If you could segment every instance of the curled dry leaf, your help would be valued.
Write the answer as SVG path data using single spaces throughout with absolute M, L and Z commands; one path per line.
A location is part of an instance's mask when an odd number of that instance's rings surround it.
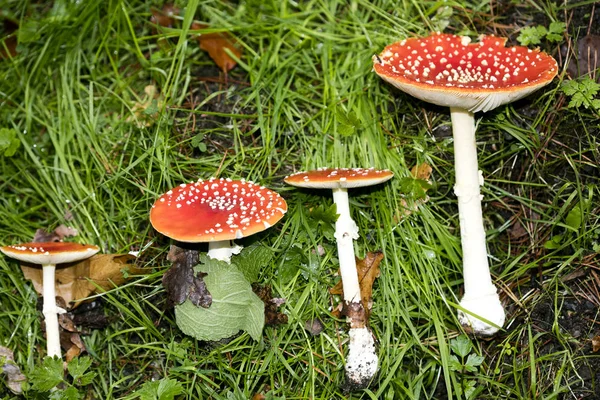
M 34 235 L 32 242 L 55 242 L 62 241 L 66 237 L 72 237 L 77 235 L 78 231 L 74 228 L 68 227 L 62 224 L 61 223 L 54 231 L 49 232 L 43 229 L 37 229 Z
M 14 355 L 12 350 L 6 347 L 0 346 L 0 371 L 5 377 L 5 384 L 12 393 L 19 395 L 23 393 L 22 385 L 26 380 L 26 376 L 21 371 L 18 365 L 14 361 Z
M 80 304 L 81 300 L 95 293 L 110 290 L 126 282 L 131 275 L 138 274 L 143 271 L 130 262 L 136 258 L 129 254 L 97 254 L 87 259 L 76 263 L 58 265 L 56 269 L 56 295 L 63 298 L 69 308 L 75 308 Z M 42 282 L 42 269 L 27 263 L 22 263 L 21 268 L 26 279 L 31 280 L 36 291 L 41 295 L 43 291 Z
M 191 249 L 187 249 L 172 245 L 169 252 L 167 259 L 173 263 L 172 265 L 163 276 L 162 282 L 167 294 L 167 306 L 170 307 L 184 303 L 188 298 L 196 306 L 208 308 L 212 305 L 212 297 L 206 286 L 204 281 L 205 273 L 199 272 L 196 276 L 193 269 L 199 262 L 199 254 L 197 250 Z
M 83 352 L 87 350 L 79 334 L 80 333 L 71 317 L 70 313 L 63 313 L 58 315 L 60 330 L 60 341 L 61 347 L 65 352 L 65 358 L 68 363 L 75 357 L 79 356 Z M 58 307 L 65 309 L 67 305 L 62 297 L 57 297 L 56 302 Z
M 592 351 L 595 353 L 599 351 L 600 351 L 600 335 L 598 335 L 593 338 L 592 339 Z
M 600 36 L 591 34 L 580 38 L 577 42 L 574 57 L 569 58 L 569 63 L 567 71 L 572 78 L 576 78 L 582 76 L 587 75 L 599 82 L 600 82 L 600 74 L 597 73 L 597 69 L 600 68 Z M 563 55 L 567 56 L 567 47 L 563 47 Z
M 358 319 L 364 319 L 365 325 L 368 321 L 373 303 L 372 292 L 375 279 L 380 276 L 380 264 L 384 257 L 381 251 L 367 253 L 364 259 L 356 257 L 356 265 L 358 273 L 360 289 L 361 290 L 362 308 L 365 311 L 348 309 L 339 307 L 332 312 L 337 316 L 344 315 L 351 317 L 350 313 Z M 343 296 L 343 285 L 341 280 L 329 291 L 332 294 Z
M 215 32 L 211 33 L 205 33 L 198 36 L 199 45 L 201 49 L 207 52 L 212 59 L 225 74 L 237 65 L 236 61 L 228 54 L 228 51 L 237 58 L 242 57 L 242 51 L 237 47 L 235 38 L 227 32 Z M 197 30 L 205 29 L 209 27 L 203 24 L 193 23 L 190 29 Z
M 167 3 L 160 10 L 155 8 L 151 8 L 151 22 L 161 27 L 173 27 L 175 21 L 175 17 L 180 14 L 180 9 L 173 4 Z
M 288 316 L 278 311 L 279 307 L 285 303 L 285 299 L 281 298 L 273 298 L 271 286 L 267 285 L 263 286 L 253 282 L 252 287 L 253 292 L 262 300 L 265 306 L 265 325 L 271 326 L 285 324 L 288 322 Z
M 6 59 L 14 57 L 17 55 L 17 48 L 18 42 L 16 33 L 19 27 L 17 23 L 8 19 L 5 19 L 2 21 L 4 34 L 3 35 L 4 39 L 0 41 L 0 59 Z

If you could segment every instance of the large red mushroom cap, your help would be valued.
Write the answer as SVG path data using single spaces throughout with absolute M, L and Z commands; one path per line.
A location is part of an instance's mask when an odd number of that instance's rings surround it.
M 195 243 L 239 239 L 267 229 L 281 219 L 287 210 L 287 203 L 278 193 L 248 181 L 212 178 L 188 184 L 182 184 L 161 196 L 152 207 L 150 214 L 150 222 L 157 231 L 177 241 Z
M 92 245 L 84 245 L 76 243 L 66 242 L 37 242 L 33 243 L 27 243 L 16 245 L 12 245 L 0 247 L 0 251 L 8 256 L 18 260 L 35 264 L 41 264 L 45 265 L 52 264 L 57 264 L 73 262 L 85 259 L 95 254 L 100 250 L 99 247 Z
M 373 168 L 320 168 L 315 170 L 295 173 L 285 178 L 284 181 L 293 186 L 308 188 L 335 189 L 338 188 L 353 188 L 369 186 L 385 182 L 393 177 L 393 173 L 388 170 L 377 170 Z
M 533 50 L 523 46 L 505 47 L 506 38 L 491 36 L 481 36 L 479 43 L 470 43 L 470 38 L 449 34 L 436 33 L 424 38 L 410 38 L 387 46 L 380 55 L 373 58 L 375 72 L 382 78 L 391 84 L 417 98 L 437 105 L 465 109 L 471 112 L 488 111 L 502 105 L 524 97 L 547 84 L 556 76 L 558 69 L 556 61 L 549 55 L 537 49 Z

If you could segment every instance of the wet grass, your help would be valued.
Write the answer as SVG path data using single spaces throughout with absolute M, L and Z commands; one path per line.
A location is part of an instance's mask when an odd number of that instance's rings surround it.
M 426 104 L 388 87 L 371 70 L 371 56 L 393 41 L 443 28 L 449 32 L 506 34 L 514 42 L 527 14 L 535 16 L 536 23 L 565 20 L 575 11 L 579 19 L 569 20 L 567 34 L 579 34 L 594 13 L 589 1 L 566 9 L 531 1 L 519 7 L 475 2 L 383 1 L 244 2 L 189 2 L 172 28 L 158 29 L 149 22 L 154 3 L 116 1 L 58 2 L 53 5 L 4 1 L 2 17 L 20 24 L 23 33 L 4 31 L 5 37 L 20 35 L 16 56 L 0 59 L 0 127 L 14 130 L 21 145 L 13 157 L 0 156 L 0 244 L 29 241 L 37 228 L 52 229 L 61 223 L 78 229 L 77 241 L 98 244 L 106 254 L 141 250 L 138 263 L 147 273 L 102 296 L 101 304 L 110 322 L 104 329 L 84 329 L 82 337 L 98 378 L 81 392 L 93 398 L 130 398 L 146 382 L 163 378 L 177 380 L 184 390 L 183 398 L 246 399 L 258 394 L 275 398 L 342 399 L 346 329 L 330 312 L 336 300 L 327 293 L 337 280 L 335 246 L 322 228 L 307 234 L 306 227 L 318 225 L 309 211 L 320 204 L 331 205 L 331 196 L 285 187 L 283 177 L 294 171 L 325 166 L 390 168 L 397 177 L 374 190 L 351 190 L 352 212 L 360 228 L 357 255 L 381 249 L 385 255 L 375 287 L 371 326 L 379 342 L 380 372 L 369 389 L 351 394 L 353 398 L 391 399 L 464 398 L 465 383 L 473 380 L 477 399 L 592 398 L 599 395 L 598 357 L 591 340 L 600 334 L 596 311 L 600 305 L 597 253 L 600 247 L 598 119 L 592 109 L 567 108 L 568 100 L 559 88 L 563 75 L 545 89 L 521 101 L 477 117 L 480 166 L 484 174 L 484 212 L 492 272 L 507 310 L 506 329 L 488 341 L 470 337 L 475 352 L 485 358 L 475 372 L 453 370 L 451 341 L 463 333 L 455 315 L 462 288 L 461 265 L 449 112 Z M 166 259 L 170 241 L 150 228 L 148 212 L 156 197 L 177 184 L 213 176 L 251 179 L 281 192 L 291 208 L 284 220 L 257 240 L 273 249 L 275 257 L 261 272 L 261 282 L 272 285 L 276 297 L 285 297 L 289 324 L 266 328 L 260 343 L 243 334 L 224 344 L 207 344 L 184 336 L 175 325 L 173 311 L 167 308 L 160 278 L 170 264 Z M 13 261 L 2 256 L 0 260 L 0 345 L 13 349 L 16 362 L 26 374 L 42 361 L 45 345 L 36 293 Z M 227 76 L 219 71 L 188 30 L 193 19 L 234 34 L 244 51 L 240 64 Z M 414 165 L 425 162 L 433 167 L 429 200 L 409 216 L 401 217 L 402 199 L 413 205 L 414 197 L 400 184 Z M 160 93 L 157 113 L 135 112 L 149 84 Z M 306 321 L 317 318 L 325 324 L 322 334 L 312 337 L 304 328 Z M 353 134 L 346 134 L 342 115 L 357 117 Z M 543 41 L 540 45 L 557 57 L 558 45 Z M 543 245 L 557 235 L 555 250 Z M 4 399 L 12 396 L 6 387 L 0 386 Z M 198 133 L 205 148 L 193 145 Z M 577 225 L 567 216 L 580 215 Z

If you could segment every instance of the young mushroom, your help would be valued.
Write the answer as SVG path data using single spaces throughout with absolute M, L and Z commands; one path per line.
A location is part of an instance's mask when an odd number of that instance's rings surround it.
M 279 194 L 266 188 L 244 180 L 238 180 L 210 178 L 192 183 L 179 185 L 160 197 L 151 208 L 150 215 L 151 224 L 158 232 L 180 242 L 194 243 L 209 242 L 208 257 L 229 262 L 232 255 L 239 253 L 242 247 L 232 244 L 232 239 L 240 239 L 267 229 L 281 219 L 287 210 L 287 204 Z
M 100 249 L 96 246 L 92 245 L 83 245 L 75 243 L 65 242 L 41 242 L 37 243 L 27 243 L 0 247 L 0 251 L 8 256 L 21 261 L 42 266 L 43 274 L 43 313 L 46 327 L 47 343 L 47 355 L 51 357 L 57 356 L 61 358 L 61 353 L 58 318 L 57 314 L 66 312 L 64 309 L 57 307 L 56 303 L 55 282 L 55 272 L 56 264 L 70 263 L 86 259 L 97 253 Z
M 353 244 L 353 240 L 358 239 L 358 228 L 350 213 L 348 195 L 348 189 L 369 186 L 385 182 L 393 177 L 393 173 L 388 170 L 383 170 L 356 168 L 321 168 L 316 170 L 296 173 L 285 178 L 285 182 L 291 185 L 303 188 L 318 189 L 329 189 L 333 191 L 333 199 L 339 216 L 335 225 L 335 234 L 338 252 L 340 274 L 343 287 L 344 299 L 344 309 L 350 324 L 349 335 L 350 339 L 348 356 L 346 360 L 346 376 L 350 385 L 354 388 L 365 388 L 369 383 L 377 371 L 378 361 L 373 337 L 366 324 L 365 311 L 363 307 Z
M 519 46 L 505 48 L 506 39 L 492 36 L 482 36 L 479 43 L 470 43 L 470 38 L 455 35 L 438 33 L 424 38 L 411 38 L 387 46 L 380 55 L 373 58 L 375 72 L 386 81 L 403 91 L 424 101 L 450 108 L 454 142 L 456 181 L 454 191 L 458 199 L 462 250 L 465 293 L 459 305 L 468 312 L 459 311 L 458 316 L 461 324 L 475 333 L 484 336 L 494 334 L 504 323 L 505 313 L 490 274 L 482 215 L 480 187 L 484 182 L 477 164 L 474 113 L 480 111 L 486 112 L 504 104 L 520 99 L 549 83 L 558 72 L 557 62 L 550 56 L 538 50 L 533 50 Z

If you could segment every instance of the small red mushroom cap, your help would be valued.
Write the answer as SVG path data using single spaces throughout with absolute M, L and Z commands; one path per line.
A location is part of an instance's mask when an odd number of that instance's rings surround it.
M 320 168 L 315 170 L 295 173 L 285 178 L 284 181 L 289 184 L 297 187 L 330 189 L 343 188 L 353 188 L 369 186 L 385 182 L 393 177 L 393 173 L 388 170 L 377 170 L 373 168 Z
M 424 38 L 410 38 L 387 46 L 380 55 L 373 58 L 375 72 L 382 78 L 399 89 L 417 98 L 437 105 L 465 109 L 471 112 L 488 111 L 502 105 L 524 97 L 547 84 L 556 76 L 558 69 L 556 61 L 549 55 L 537 49 L 533 50 L 523 46 L 505 47 L 506 38 L 491 36 L 481 36 L 479 43 L 470 43 L 470 38 L 449 34 L 436 33 Z
M 287 210 L 287 203 L 278 193 L 248 181 L 212 178 L 188 184 L 182 184 L 159 197 L 150 211 L 150 222 L 157 231 L 177 241 L 195 243 L 239 239 L 267 229 L 281 219 Z
M 66 242 L 36 242 L 34 243 L 27 243 L 0 247 L 0 251 L 8 256 L 18 260 L 34 264 L 41 264 L 45 265 L 52 264 L 70 263 L 88 258 L 100 251 L 99 247 L 92 245 L 84 245 L 76 243 Z

